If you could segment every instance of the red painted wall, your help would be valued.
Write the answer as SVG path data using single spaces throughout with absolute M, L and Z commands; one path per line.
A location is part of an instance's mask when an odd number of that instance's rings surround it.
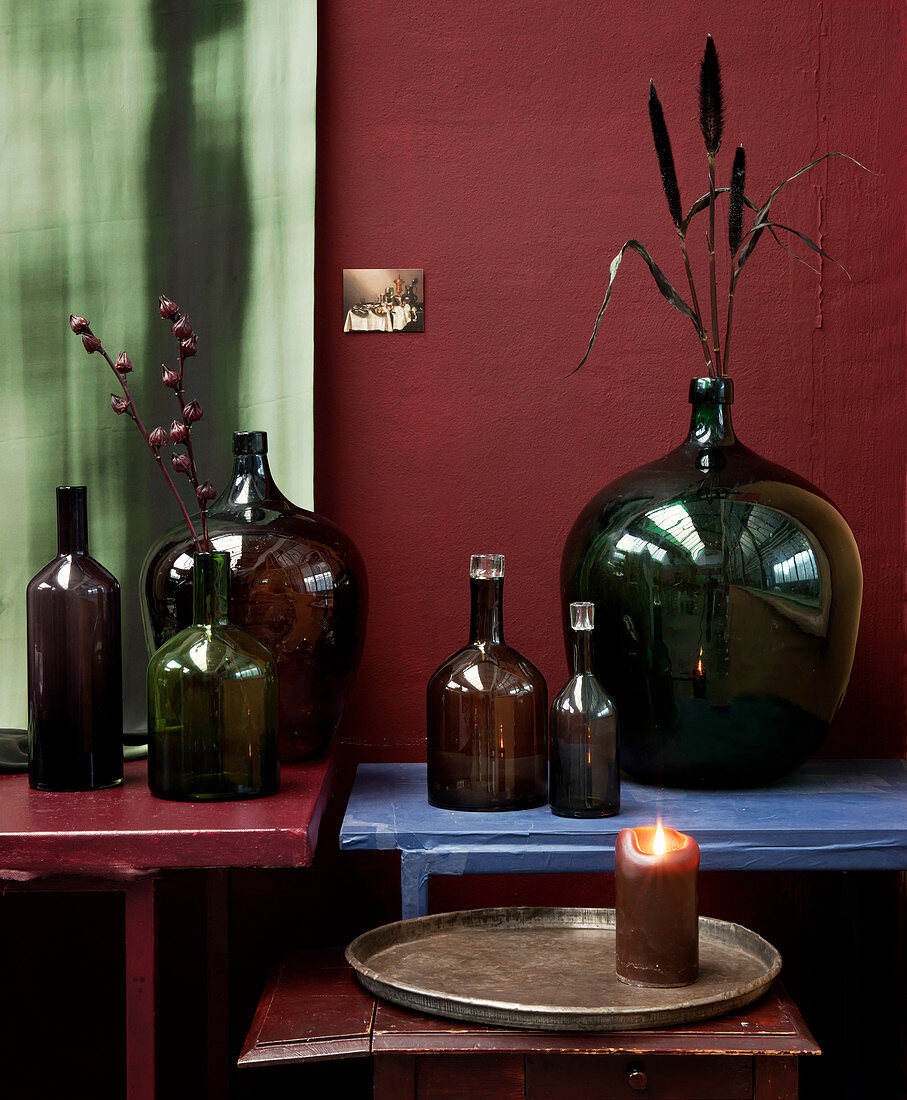
M 361 759 L 424 759 L 424 686 L 435 666 L 466 640 L 469 553 L 499 551 L 507 555 L 505 622 L 508 640 L 542 668 L 554 692 L 566 676 L 558 613 L 558 567 L 564 537 L 587 498 L 611 479 L 675 446 L 687 431 L 687 380 L 704 366 L 690 325 L 663 301 L 637 257 L 627 256 L 593 356 L 579 374 L 563 378 L 580 359 L 604 291 L 609 261 L 627 238 L 638 236 L 681 288 L 683 271 L 657 174 L 647 115 L 648 79 L 655 78 L 670 128 L 685 206 L 708 187 L 696 116 L 697 70 L 707 32 L 716 38 L 724 79 L 727 118 L 718 176 L 727 180 L 736 143 L 747 147 L 749 194 L 762 201 L 776 183 L 824 151 L 846 150 L 876 174 L 833 159 L 790 187 L 775 208 L 778 220 L 801 229 L 847 266 L 853 281 L 826 261 L 819 277 L 764 240 L 741 280 L 735 311 L 735 423 L 744 443 L 822 486 L 849 519 L 862 552 L 865 580 L 862 628 L 849 694 L 825 751 L 830 756 L 903 756 L 904 400 L 904 17 L 894 0 L 729 4 L 710 1 L 551 4 L 436 0 L 431 6 L 330 1 L 319 12 L 316 346 L 316 507 L 350 532 L 367 559 L 372 612 L 361 675 L 343 726 L 345 744 Z M 425 267 L 426 331 L 420 335 L 343 334 L 341 270 L 398 264 Z

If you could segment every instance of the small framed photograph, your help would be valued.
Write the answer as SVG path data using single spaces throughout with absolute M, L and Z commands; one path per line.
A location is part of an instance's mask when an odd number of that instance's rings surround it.
M 385 269 L 343 269 L 343 307 L 345 332 L 424 332 L 424 275 L 422 269 L 389 268 Z

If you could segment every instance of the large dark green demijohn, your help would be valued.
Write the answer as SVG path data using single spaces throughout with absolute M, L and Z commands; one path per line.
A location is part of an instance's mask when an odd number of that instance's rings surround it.
M 680 447 L 610 484 L 592 499 L 573 526 L 563 553 L 561 579 L 565 639 L 570 646 L 569 603 L 587 599 L 595 604 L 596 628 L 595 673 L 615 704 L 621 730 L 621 767 L 642 782 L 691 787 L 759 786 L 787 774 L 817 751 L 844 696 L 854 656 L 862 593 L 861 561 L 850 527 L 827 498 L 804 479 L 759 457 L 737 440 L 731 422 L 732 380 L 696 377 L 691 383 L 692 416 L 689 437 Z
M 222 552 L 196 552 L 193 560 L 193 623 L 164 643 L 152 656 L 148 669 L 149 786 L 153 795 L 169 800 L 214 801 L 260 797 L 277 792 L 279 780 L 277 745 L 277 666 L 270 652 L 249 633 L 229 621 L 229 555 Z

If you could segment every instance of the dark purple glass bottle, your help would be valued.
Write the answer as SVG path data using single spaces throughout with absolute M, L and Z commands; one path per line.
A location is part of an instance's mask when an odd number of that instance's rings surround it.
M 85 486 L 57 487 L 58 555 L 27 584 L 27 623 L 29 723 L 29 782 L 33 788 L 51 791 L 95 790 L 120 784 L 123 778 L 123 727 L 120 589 L 117 580 L 88 554 L 87 495 Z

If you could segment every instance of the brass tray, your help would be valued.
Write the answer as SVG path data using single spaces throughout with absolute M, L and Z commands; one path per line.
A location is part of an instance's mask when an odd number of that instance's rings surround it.
M 614 909 L 515 907 L 491 908 L 426 916 L 381 926 L 359 936 L 346 948 L 346 957 L 362 984 L 376 996 L 425 1013 L 486 1024 L 545 1030 L 588 1031 L 622 1031 L 683 1024 L 725 1014 L 755 1001 L 766 991 L 782 967 L 778 951 L 754 932 L 735 924 L 700 916 L 700 978 L 690 986 L 671 989 L 642 988 L 620 984 L 615 975 Z

